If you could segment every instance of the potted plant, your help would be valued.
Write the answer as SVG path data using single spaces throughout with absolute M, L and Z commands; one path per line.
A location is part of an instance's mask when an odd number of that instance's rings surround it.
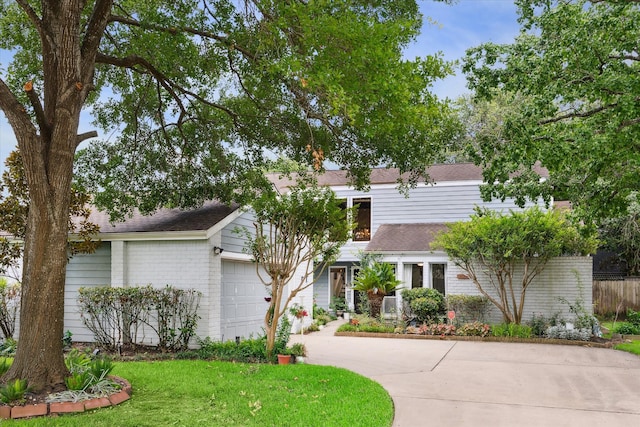
M 337 316 L 342 317 L 344 313 L 344 312 L 347 308 L 347 306 L 345 298 L 341 297 L 333 297 L 331 302 L 330 307 L 335 312 Z
M 289 349 L 284 349 L 282 352 L 277 355 L 279 365 L 285 365 L 290 363 L 292 358 L 292 356 L 289 351 Z
M 306 348 L 304 344 L 302 343 L 295 343 L 288 349 L 290 354 L 294 357 L 296 363 L 304 363 L 304 358 L 306 355 Z

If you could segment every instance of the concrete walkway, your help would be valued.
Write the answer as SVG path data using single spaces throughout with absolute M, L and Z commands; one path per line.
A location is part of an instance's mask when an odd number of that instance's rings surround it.
M 395 406 L 394 427 L 442 426 L 520 426 L 606 426 L 640 426 L 640 357 L 611 349 L 556 345 L 349 337 L 339 337 L 332 335 L 341 322 L 336 320 L 319 332 L 291 337 L 291 342 L 304 342 L 308 352 L 307 363 L 343 367 L 377 381 L 390 393 Z

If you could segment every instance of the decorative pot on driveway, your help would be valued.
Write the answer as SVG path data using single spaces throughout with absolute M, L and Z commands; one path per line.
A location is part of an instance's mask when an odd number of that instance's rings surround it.
M 291 355 L 288 355 L 278 354 L 278 364 L 282 365 L 287 364 L 289 364 L 291 360 Z

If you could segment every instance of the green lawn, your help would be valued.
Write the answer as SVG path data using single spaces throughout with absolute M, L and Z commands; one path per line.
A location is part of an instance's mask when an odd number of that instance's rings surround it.
M 118 362 L 113 373 L 129 380 L 133 387 L 132 399 L 116 407 L 103 409 L 81 414 L 65 415 L 59 417 L 3 422 L 3 425 L 42 426 L 249 426 L 390 426 L 393 418 L 393 404 L 387 392 L 378 384 L 357 374 L 340 368 L 311 365 L 271 365 L 200 361 Z
M 640 341 L 631 341 L 633 342 L 619 344 L 614 347 L 616 350 L 620 350 L 629 352 L 640 356 Z

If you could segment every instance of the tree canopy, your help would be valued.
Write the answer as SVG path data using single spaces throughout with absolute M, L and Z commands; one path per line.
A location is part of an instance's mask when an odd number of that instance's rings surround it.
M 62 356 L 64 293 L 71 189 L 74 176 L 93 196 L 93 202 L 120 219 L 136 207 L 146 214 L 160 207 L 193 207 L 208 199 L 244 202 L 269 185 L 260 168 L 273 153 L 322 170 L 325 160 L 344 167 L 359 187 L 366 186 L 371 164 L 399 167 L 413 181 L 437 155 L 441 142 L 448 140 L 456 124 L 447 106 L 428 91 L 432 83 L 452 70 L 438 55 L 406 61 L 402 51 L 417 35 L 423 22 L 415 0 L 342 0 L 292 1 L 179 0 L 71 1 L 0 0 L 0 48 L 13 53 L 0 76 L 0 107 L 14 131 L 22 159 L 30 201 L 25 232 L 23 291 L 20 325 L 20 346 L 5 379 L 24 378 L 36 390 L 63 384 L 67 372 Z M 92 144 L 75 160 L 79 145 L 98 133 L 80 129 L 80 114 L 85 111 L 93 114 L 96 126 L 110 136 Z
M 454 263 L 467 272 L 481 294 L 487 297 L 502 313 L 505 321 L 509 323 L 520 323 L 523 314 L 526 292 L 533 281 L 543 270 L 551 258 L 563 255 L 586 255 L 595 251 L 597 243 L 593 235 L 583 236 L 579 228 L 568 221 L 564 214 L 557 210 L 544 212 L 536 206 L 520 212 L 514 210 L 508 215 L 486 209 L 479 210 L 467 221 L 450 224 L 447 231 L 439 234 L 433 242 L 432 248 L 444 250 Z
M 587 222 L 598 221 L 609 216 L 617 216 L 626 211 L 628 194 L 640 186 L 640 104 L 637 97 L 640 92 L 640 25 L 640 2 L 613 0 L 594 1 L 518 0 L 519 21 L 522 27 L 521 32 L 513 44 L 502 45 L 486 43 L 468 51 L 463 68 L 468 75 L 469 86 L 480 99 L 491 100 L 503 92 L 519 100 L 505 111 L 501 122 L 502 136 L 482 145 L 479 162 L 485 166 L 486 195 L 502 197 L 517 195 L 532 198 L 543 197 L 570 200 L 576 213 Z M 537 161 L 549 170 L 550 178 L 544 182 L 533 170 Z M 510 181 L 518 173 L 522 178 Z
M 261 1 L 248 2 L 216 1 L 203 7 L 184 0 L 172 6 L 131 2 L 125 14 L 114 9 L 96 59 L 96 87 L 112 91 L 108 101 L 97 100 L 92 105 L 101 129 L 119 129 L 120 137 L 92 144 L 82 155 L 78 170 L 96 194 L 96 203 L 116 213 L 125 213 L 132 205 L 149 212 L 160 206 L 191 206 L 213 196 L 226 200 L 251 199 L 253 189 L 270 185 L 257 171 L 271 156 L 280 155 L 322 170 L 325 159 L 348 169 L 357 187 L 366 185 L 371 164 L 397 167 L 416 176 L 439 154 L 439 146 L 456 128 L 447 106 L 428 91 L 434 80 L 451 72 L 450 66 L 437 55 L 410 61 L 403 59 L 403 50 L 418 34 L 422 21 L 415 1 L 377 1 L 343 0 L 339 1 L 285 2 Z

